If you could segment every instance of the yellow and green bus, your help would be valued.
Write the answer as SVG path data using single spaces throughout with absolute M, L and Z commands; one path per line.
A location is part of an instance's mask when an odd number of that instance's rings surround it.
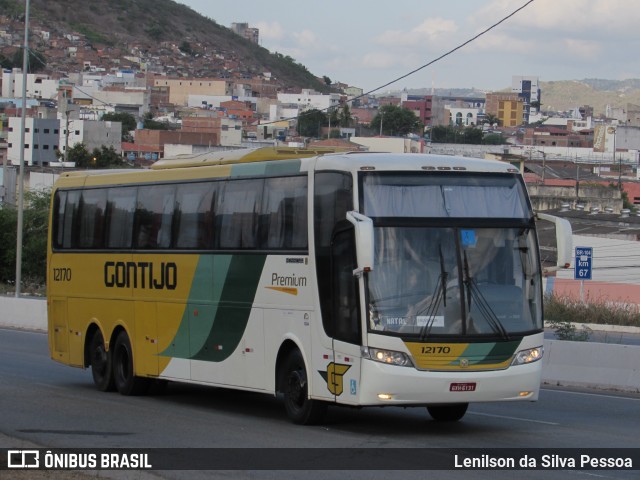
M 470 402 L 537 400 L 543 350 L 542 278 L 535 219 L 521 175 L 511 165 L 497 161 L 421 154 L 343 153 L 287 148 L 265 148 L 193 155 L 159 161 L 151 169 L 68 172 L 61 175 L 52 192 L 47 274 L 50 357 L 61 363 L 90 370 L 97 389 L 129 395 L 145 394 L 153 381 L 178 381 L 283 395 L 287 415 L 298 424 L 320 423 L 327 405 L 376 406 L 426 406 L 434 420 L 459 421 Z M 559 237 L 570 238 L 564 223 Z

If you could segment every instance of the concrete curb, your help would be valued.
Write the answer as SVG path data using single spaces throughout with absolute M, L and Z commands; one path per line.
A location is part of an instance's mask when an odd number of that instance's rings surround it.
M 552 385 L 575 386 L 631 392 L 640 392 L 640 345 L 624 345 L 604 343 L 544 340 L 545 353 L 543 359 L 542 383 Z M 0 327 L 34 330 L 47 332 L 47 303 L 45 298 L 30 298 L 0 297 Z M 605 327 L 610 332 L 640 333 L 640 327 L 605 326 L 588 324 L 594 330 L 601 330 Z M 575 324 L 578 328 L 583 324 Z

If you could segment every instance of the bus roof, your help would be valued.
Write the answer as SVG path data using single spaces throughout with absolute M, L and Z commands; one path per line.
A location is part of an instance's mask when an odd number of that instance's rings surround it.
M 198 154 L 191 154 L 181 155 L 171 158 L 165 158 L 154 163 L 151 168 L 156 169 L 180 168 L 213 165 L 219 165 L 267 161 L 286 160 L 323 155 L 329 153 L 334 153 L 342 150 L 338 148 L 326 147 L 308 148 L 286 147 L 263 147 L 254 149 L 242 149 L 222 151 L 206 152 Z
M 477 173 L 519 173 L 519 169 L 507 162 L 497 160 L 445 155 L 413 153 L 380 153 L 346 152 L 323 156 L 316 162 L 315 170 L 344 170 L 346 166 L 352 171 L 373 171 L 377 170 L 386 171 L 390 170 L 401 171 L 421 171 L 444 172 L 448 171 L 461 172 L 467 171 Z
M 67 187 L 126 184 L 141 182 L 184 180 L 199 178 L 235 176 L 232 172 L 233 166 L 261 162 L 274 162 L 301 159 L 303 163 L 297 167 L 302 172 L 311 169 L 318 171 L 348 171 L 354 173 L 362 171 L 464 172 L 485 173 L 519 173 L 518 169 L 506 162 L 466 157 L 410 153 L 378 153 L 343 151 L 337 152 L 331 148 L 316 148 L 304 149 L 289 147 L 269 147 L 256 149 L 244 149 L 220 152 L 210 152 L 199 155 L 187 155 L 159 161 L 150 169 L 120 169 L 64 171 L 56 182 L 56 188 L 63 186 Z M 260 170 L 243 170 L 235 173 L 243 176 L 250 172 L 255 173 Z

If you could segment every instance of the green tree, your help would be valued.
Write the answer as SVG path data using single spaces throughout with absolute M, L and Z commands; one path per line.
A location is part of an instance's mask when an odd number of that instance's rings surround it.
M 92 152 L 89 152 L 84 144 L 79 143 L 69 150 L 68 161 L 74 162 L 76 167 L 90 169 L 100 169 L 124 167 L 125 163 L 121 156 L 115 150 L 112 146 L 108 147 L 103 145 L 99 148 L 94 148 Z
M 320 134 L 320 128 L 328 123 L 327 116 L 325 113 L 317 109 L 311 109 L 301 113 L 298 117 L 298 123 L 297 128 L 298 134 L 304 137 L 314 137 L 319 138 Z
M 338 126 L 340 122 L 339 115 L 339 109 L 337 108 L 330 108 L 329 111 L 328 117 L 329 121 L 328 124 L 333 127 Z
M 91 156 L 86 147 L 83 143 L 77 143 L 71 148 L 69 150 L 67 154 L 67 161 L 74 162 L 76 167 L 81 168 L 88 168 L 91 163 Z
M 344 104 L 342 108 L 339 113 L 339 123 L 341 127 L 347 128 L 351 126 L 353 121 L 353 119 L 350 108 L 348 104 Z
M 499 118 L 495 115 L 488 113 L 487 113 L 482 123 L 484 124 L 488 124 L 492 126 L 495 125 L 499 125 Z
M 17 221 L 17 213 L 16 209 L 5 204 L 0 209 L 0 280 L 4 283 L 15 280 L 16 241 Z
M 144 128 L 150 130 L 169 130 L 170 128 L 168 123 L 159 121 L 153 120 L 153 114 L 149 111 L 145 116 L 143 122 Z
M 46 278 L 46 251 L 49 207 L 50 201 L 50 191 L 30 191 L 25 193 L 25 201 L 23 213 L 23 242 L 22 271 L 24 281 L 43 285 Z M 0 211 L 0 281 L 7 283 L 15 280 L 16 262 L 17 216 L 17 208 L 5 206 Z
M 380 108 L 378 114 L 371 120 L 371 127 L 378 131 L 382 130 L 382 134 L 389 135 L 404 136 L 413 133 L 417 133 L 422 134 L 424 126 L 415 114 L 411 110 L 393 105 L 385 105 Z M 379 128 L 382 123 L 382 129 Z
M 431 130 L 431 141 L 434 143 L 450 143 L 473 144 L 480 144 L 484 143 L 483 138 L 483 133 L 481 129 L 474 127 L 462 127 L 455 125 L 450 125 L 448 126 L 434 126 Z
M 108 147 L 103 145 L 99 148 L 94 148 L 91 156 L 93 165 L 97 168 L 101 169 L 108 168 L 113 168 L 122 167 L 124 164 L 122 157 L 118 154 L 112 146 Z
M 44 285 L 46 277 L 46 265 L 48 226 L 48 220 L 50 200 L 50 193 L 47 189 L 42 191 L 31 191 L 25 193 L 25 202 L 28 207 L 24 210 L 23 235 L 23 245 L 22 270 L 25 281 L 30 281 L 39 285 Z
M 484 136 L 482 142 L 482 144 L 489 145 L 500 145 L 505 143 L 505 140 L 501 133 L 495 133 L 493 134 L 489 134 Z
M 115 112 L 111 113 L 105 113 L 102 117 L 102 121 L 114 121 L 122 123 L 122 141 L 132 141 L 133 139 L 131 136 L 130 132 L 135 130 L 137 125 L 136 119 L 132 114 L 124 112 Z

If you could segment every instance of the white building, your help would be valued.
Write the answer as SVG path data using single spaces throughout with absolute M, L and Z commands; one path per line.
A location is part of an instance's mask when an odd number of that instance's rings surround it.
M 457 107 L 453 105 L 446 105 L 445 109 L 449 111 L 449 120 L 451 125 L 466 126 L 478 125 L 478 114 L 481 113 L 481 109 L 477 108 Z
M 77 144 L 81 143 L 85 145 L 87 151 L 91 152 L 96 148 L 101 149 L 102 145 L 108 148 L 112 146 L 117 153 L 121 153 L 121 147 L 122 123 L 109 121 L 97 121 L 73 119 L 68 119 L 68 137 L 66 127 L 67 123 L 67 119 L 60 119 L 59 149 L 61 153 L 65 153 L 67 146 L 70 150 Z
M 367 147 L 370 151 L 379 152 L 404 153 L 425 153 L 425 145 L 423 140 L 421 139 L 402 137 L 354 137 L 349 138 L 351 142 Z
M 524 99 L 524 105 L 523 122 L 528 124 L 530 115 L 534 115 L 538 112 L 538 107 L 531 107 L 531 104 L 535 102 L 539 103 L 541 98 L 541 91 L 539 85 L 539 78 L 536 76 L 512 76 L 512 86 L 511 91 Z
M 50 78 L 48 75 L 38 74 L 27 74 L 26 83 L 26 97 L 41 99 L 55 99 L 57 96 L 59 82 Z M 2 97 L 7 98 L 18 98 L 23 96 L 23 75 L 21 69 L 14 68 L 13 70 L 3 70 L 2 75 Z
M 36 165 L 44 166 L 57 161 L 56 151 L 59 150 L 60 140 L 60 123 L 58 119 L 35 118 L 25 118 L 24 159 L 25 164 L 29 166 Z M 7 139 L 8 145 L 7 157 L 11 164 L 16 165 L 20 165 L 20 157 L 21 121 L 21 117 L 9 117 L 8 122 L 8 135 Z
M 269 112 L 269 121 L 274 122 L 282 120 L 290 120 L 290 122 L 294 122 L 297 117 L 303 111 L 300 106 L 289 104 L 283 104 L 279 103 L 270 105 Z
M 227 118 L 221 118 L 221 129 L 219 142 L 221 146 L 242 146 L 242 128 L 243 124 L 242 120 Z
M 150 110 L 150 94 L 147 89 L 133 87 L 127 88 L 123 91 L 104 91 L 94 86 L 84 87 L 73 86 L 73 100 L 85 100 L 94 104 L 99 105 L 111 106 L 117 111 L 130 113 L 136 116 L 141 117 Z
M 340 95 L 338 94 L 330 94 L 326 95 L 307 89 L 303 89 L 301 93 L 278 93 L 277 97 L 279 102 L 283 104 L 296 105 L 303 111 L 311 109 L 316 109 L 325 111 L 332 107 L 339 107 Z

